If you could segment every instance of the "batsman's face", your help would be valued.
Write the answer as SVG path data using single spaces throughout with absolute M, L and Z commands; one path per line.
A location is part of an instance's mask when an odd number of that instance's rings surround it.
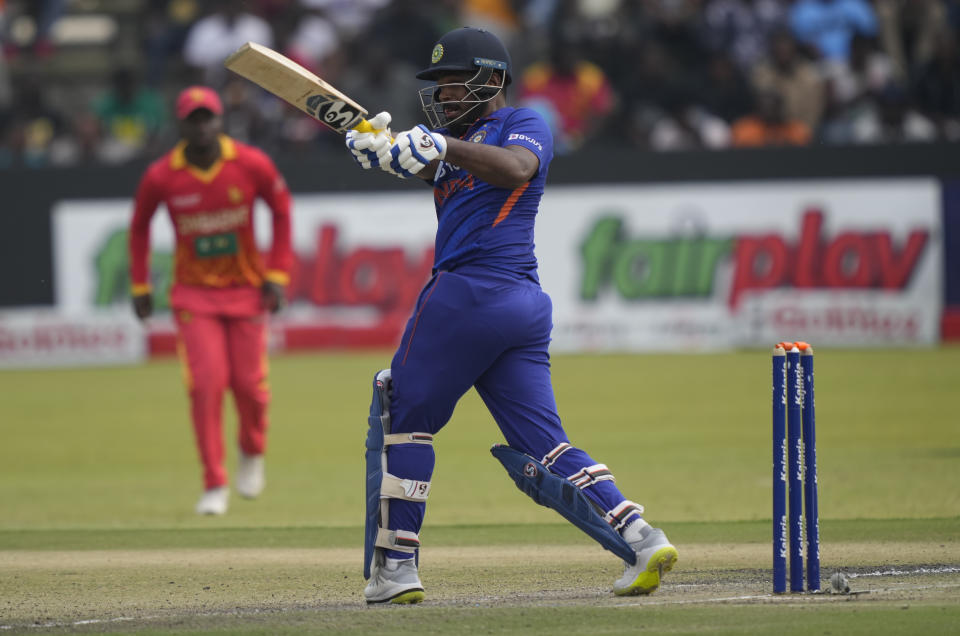
M 437 78 L 436 100 L 442 104 L 443 113 L 448 121 L 454 120 L 474 104 L 467 105 L 462 102 L 469 92 L 465 84 L 475 74 L 467 72 L 445 74 Z
M 419 90 L 420 102 L 432 128 L 447 127 L 452 134 L 460 135 L 480 117 L 503 105 L 502 99 L 499 103 L 495 100 L 502 94 L 503 80 L 501 73 L 492 72 L 488 69 L 480 69 L 476 72 L 468 71 L 453 71 L 444 73 L 436 78 L 436 85 L 425 87 Z
M 204 107 L 195 110 L 180 122 L 180 130 L 182 138 L 190 145 L 198 147 L 207 147 L 217 142 L 218 137 L 222 129 L 222 118 Z

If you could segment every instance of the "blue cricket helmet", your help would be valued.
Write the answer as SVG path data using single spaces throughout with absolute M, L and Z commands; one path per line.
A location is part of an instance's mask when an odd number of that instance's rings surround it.
M 506 48 L 497 36 L 487 30 L 470 27 L 463 27 L 449 32 L 442 36 L 432 50 L 430 65 L 416 74 L 417 79 L 435 80 L 445 72 L 476 72 L 484 69 L 501 71 L 504 76 L 503 86 L 509 85 L 511 81 L 511 60 Z

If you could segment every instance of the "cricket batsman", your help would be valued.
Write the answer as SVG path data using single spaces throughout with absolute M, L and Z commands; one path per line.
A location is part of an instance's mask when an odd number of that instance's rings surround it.
M 483 29 L 461 28 L 445 34 L 433 47 L 429 65 L 416 76 L 436 83 L 419 91 L 428 123 L 391 136 L 389 112 L 371 119 L 375 132 L 348 132 L 346 145 L 363 169 L 379 168 L 403 178 L 418 177 L 432 185 L 437 218 L 433 275 L 421 292 L 390 367 L 375 375 L 367 438 L 365 568 L 367 603 L 417 603 L 425 597 L 418 570 L 419 538 L 435 460 L 432 437 L 447 423 L 461 395 L 474 386 L 508 442 L 490 450 L 522 490 L 539 503 L 554 509 L 624 561 L 624 574 L 612 584 L 615 595 L 651 594 L 659 587 L 662 575 L 673 567 L 679 554 L 662 531 L 649 525 L 642 516 L 643 507 L 629 500 L 615 487 L 613 473 L 571 442 L 561 425 L 552 388 L 548 349 L 552 324 L 552 304 L 539 283 L 534 247 L 534 224 L 553 153 L 550 129 L 535 110 L 507 107 L 505 92 L 511 81 L 511 58 L 498 38 Z
M 197 514 L 222 515 L 228 508 L 228 479 L 224 464 L 222 405 L 225 390 L 230 387 L 238 415 L 239 461 L 234 485 L 239 495 L 255 499 L 265 487 L 264 456 L 270 395 L 267 379 L 267 315 L 281 309 L 292 263 L 290 192 L 271 160 L 261 151 L 222 135 L 222 102 L 214 90 L 196 85 L 180 92 L 175 109 L 182 139 L 172 150 L 149 166 L 137 189 L 129 237 L 133 305 L 136 315 L 144 321 L 153 311 L 148 262 L 151 218 L 162 202 L 168 213 L 175 231 L 174 276 L 169 300 L 178 333 L 178 347 L 189 397 L 193 429 L 203 472 L 204 491 L 196 506 Z M 253 207 L 257 197 L 267 202 L 272 216 L 272 246 L 264 263 L 254 239 Z

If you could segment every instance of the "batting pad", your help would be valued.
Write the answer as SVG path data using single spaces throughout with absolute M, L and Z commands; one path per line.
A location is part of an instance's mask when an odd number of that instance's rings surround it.
M 371 566 L 378 549 L 384 548 L 412 554 L 415 558 L 420 544 L 418 533 L 402 530 L 389 530 L 389 499 L 398 499 L 425 503 L 430 491 L 430 482 L 398 478 L 388 472 L 386 448 L 396 444 L 432 444 L 433 436 L 427 433 L 391 433 L 389 406 L 391 386 L 390 369 L 377 372 L 373 382 L 373 394 L 368 421 L 368 429 L 366 441 L 366 503 L 364 553 L 364 578 L 369 579 L 371 575 Z
M 622 537 L 599 513 L 578 487 L 570 481 L 552 473 L 533 457 L 502 444 L 495 444 L 491 449 L 491 453 L 500 461 L 520 490 L 532 498 L 536 503 L 554 510 L 574 525 L 579 528 L 605 548 L 633 566 L 636 562 L 636 553 Z

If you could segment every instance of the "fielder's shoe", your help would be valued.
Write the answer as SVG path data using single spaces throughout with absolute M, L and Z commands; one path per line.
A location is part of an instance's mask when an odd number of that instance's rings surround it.
M 624 575 L 614 582 L 613 591 L 617 596 L 642 595 L 650 594 L 658 589 L 663 574 L 671 570 L 678 559 L 678 551 L 668 540 L 661 529 L 651 527 L 641 519 L 634 522 L 623 531 L 624 538 L 637 553 L 637 561 L 635 565 L 625 564 Z
M 227 486 L 222 486 L 206 490 L 196 505 L 196 513 L 202 515 L 222 515 L 226 513 L 227 509 L 229 492 Z
M 368 604 L 377 603 L 411 604 L 423 601 L 425 597 L 424 589 L 419 578 L 416 564 L 413 558 L 400 560 L 387 557 L 383 563 L 374 562 L 370 580 L 363 592 Z
M 258 455 L 250 455 L 240 452 L 235 480 L 235 487 L 237 491 L 242 497 L 250 499 L 256 498 L 263 490 L 265 485 L 264 468 L 264 458 L 262 454 Z

